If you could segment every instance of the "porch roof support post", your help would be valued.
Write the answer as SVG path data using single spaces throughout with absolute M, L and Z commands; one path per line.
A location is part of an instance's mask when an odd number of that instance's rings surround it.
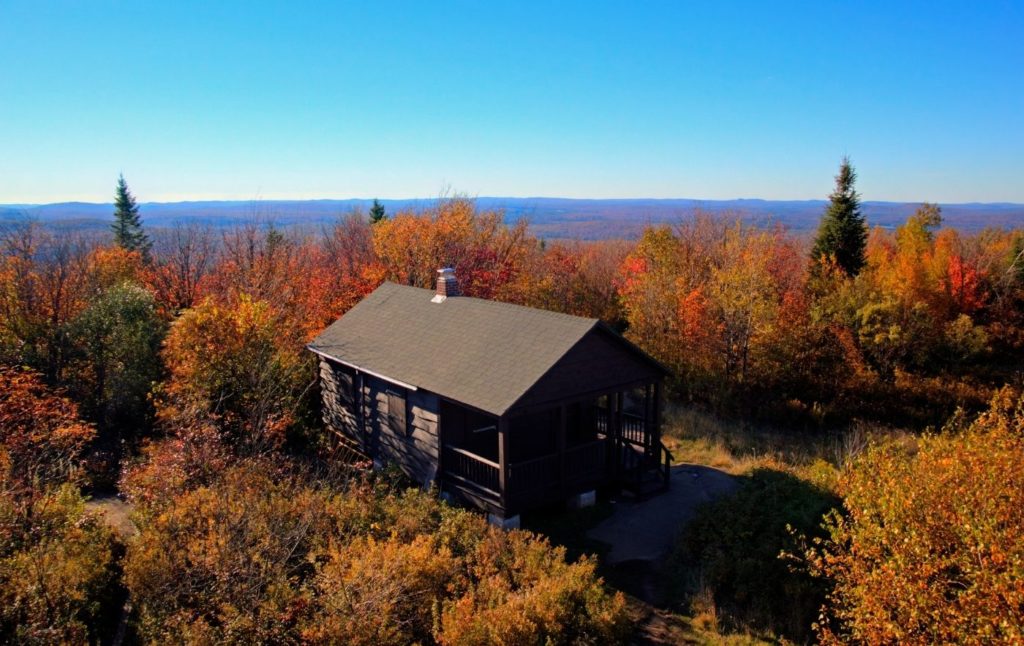
M 499 484 L 500 495 L 503 512 L 507 515 L 509 510 L 508 471 L 509 446 L 508 419 L 505 415 L 498 418 L 497 428 L 498 430 L 498 442 Z
M 661 433 L 662 401 L 662 382 L 660 379 L 654 382 L 653 389 L 654 398 L 653 407 L 652 440 L 660 443 Z
M 617 453 L 615 463 L 618 471 L 622 472 L 622 457 L 624 444 L 622 433 L 622 420 L 623 396 L 621 391 L 617 391 L 611 397 L 613 404 L 613 411 L 611 417 L 612 432 L 615 439 L 616 453 Z
M 643 427 L 644 431 L 643 436 L 644 443 L 645 459 L 650 460 L 655 454 L 655 448 L 653 422 L 653 384 L 646 384 L 644 388 Z
M 566 482 L 567 476 L 565 450 L 566 446 L 567 420 L 567 408 L 564 402 L 559 407 L 559 422 L 557 439 L 559 459 L 559 482 L 560 492 L 563 497 L 566 493 Z

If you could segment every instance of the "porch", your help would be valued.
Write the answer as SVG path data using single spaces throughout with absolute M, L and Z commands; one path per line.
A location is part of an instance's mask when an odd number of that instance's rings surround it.
M 628 488 L 639 494 L 649 494 L 667 487 L 671 457 L 660 441 L 661 387 L 659 383 L 648 383 L 641 386 L 497 417 L 482 415 L 447 401 L 442 404 L 439 479 L 446 490 L 504 518 L 516 515 L 523 510 L 569 499 L 574 496 L 610 485 Z

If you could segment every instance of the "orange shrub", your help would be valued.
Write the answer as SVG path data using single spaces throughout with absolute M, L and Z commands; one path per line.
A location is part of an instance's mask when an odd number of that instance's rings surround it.
M 994 398 L 990 409 L 968 426 L 957 418 L 943 434 L 922 437 L 914 451 L 893 443 L 874 446 L 846 472 L 840 483 L 845 512 L 831 514 L 825 523 L 831 538 L 808 551 L 813 571 L 835 584 L 825 607 L 826 620 L 816 628 L 825 643 L 978 644 L 1020 644 L 1024 637 L 1024 397 L 1016 399 L 1005 389 Z
M 275 467 L 266 460 L 244 460 L 207 483 L 178 494 L 172 503 L 137 514 L 141 533 L 128 547 L 124 577 L 140 616 L 139 628 L 143 642 L 188 641 L 227 643 L 479 644 L 494 643 L 604 644 L 618 641 L 626 624 L 623 596 L 608 594 L 589 559 L 566 564 L 565 551 L 526 531 L 507 532 L 488 526 L 481 516 L 447 507 L 431 494 L 419 490 L 397 491 L 379 483 L 312 479 L 306 472 Z
M 0 444 L 9 455 L 14 480 L 23 486 L 40 487 L 80 478 L 83 452 L 86 446 L 95 436 L 95 428 L 80 419 L 77 405 L 58 390 L 52 389 L 44 384 L 39 374 L 31 371 L 0 367 Z

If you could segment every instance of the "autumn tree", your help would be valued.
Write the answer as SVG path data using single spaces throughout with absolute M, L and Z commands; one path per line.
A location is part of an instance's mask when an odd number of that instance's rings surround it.
M 212 231 L 207 227 L 179 223 L 156 237 L 154 244 L 154 262 L 146 281 L 153 290 L 161 310 L 167 315 L 174 315 L 198 303 L 204 278 L 213 270 L 217 260 L 216 247 Z
M 1024 545 L 1024 400 L 1007 389 L 997 394 L 989 410 L 968 425 L 961 414 L 941 433 L 922 437 L 913 449 L 897 443 L 877 444 L 851 466 L 840 482 L 843 510 L 827 516 L 828 540 L 811 547 L 807 556 L 814 572 L 828 579 L 834 587 L 824 611 L 827 620 L 816 628 L 825 643 L 978 644 L 1012 644 L 1024 641 L 1024 575 L 1020 567 Z
M 502 294 L 509 300 L 533 307 L 593 318 L 598 318 L 618 329 L 624 327 L 623 313 L 617 293 L 618 270 L 632 247 L 626 241 L 600 241 L 571 243 L 555 242 L 538 246 L 525 256 L 523 266 L 517 277 Z
M 56 234 L 32 221 L 7 228 L 0 237 L 0 277 L 4 282 L 4 288 L 0 290 L 0 331 L 0 339 L 6 339 L 14 362 L 23 363 L 40 370 L 52 381 L 61 382 L 71 350 L 68 329 L 69 322 L 85 307 L 90 290 L 89 267 L 95 244 L 82 235 Z
M 90 415 L 109 435 L 107 439 L 132 439 L 139 429 L 147 426 L 150 413 L 149 394 L 160 373 L 159 347 L 164 331 L 164 324 L 157 314 L 155 301 L 152 294 L 137 284 L 123 282 L 101 291 L 71 323 L 69 333 L 76 350 L 76 355 L 71 367 L 76 376 L 73 389 L 79 393 Z
M 41 488 L 66 482 L 79 483 L 83 481 L 83 461 L 85 448 L 95 436 L 95 428 L 79 418 L 78 406 L 61 391 L 47 386 L 39 373 L 15 368 L 0 368 L 0 442 L 10 460 L 8 465 L 10 481 L 24 486 Z
M 849 276 L 856 276 L 865 264 L 864 258 L 867 235 L 865 220 L 860 210 L 860 199 L 855 189 L 856 173 L 848 157 L 844 157 L 841 163 L 834 190 L 830 197 L 830 202 L 821 220 L 811 253 L 813 271 L 825 259 L 834 259 L 838 266 Z
M 111 628 L 107 605 L 117 576 L 115 558 L 116 546 L 111 532 L 94 513 L 86 511 L 83 498 L 76 485 L 66 483 L 38 489 L 33 496 L 25 496 L 12 475 L 13 461 L 4 447 L 0 446 L 0 642 L 23 644 L 91 644 L 99 642 Z
M 353 212 L 341 217 L 331 226 L 324 229 L 317 243 L 307 245 L 306 254 L 309 260 L 306 288 L 301 299 L 306 337 L 311 338 L 347 311 L 380 284 L 384 280 L 385 271 L 376 256 L 370 224 L 360 214 Z
M 880 373 L 887 376 L 906 370 L 928 370 L 957 365 L 983 355 L 987 346 L 987 334 L 978 321 L 987 298 L 987 271 L 977 249 L 971 250 L 957 231 L 950 229 L 937 229 L 942 223 L 939 206 L 925 203 L 892 233 L 876 228 L 869 237 L 865 265 L 857 292 L 857 300 L 850 324 L 866 356 Z
M 87 644 L 99 639 L 102 630 L 103 604 L 115 576 L 113 538 L 95 516 L 87 512 L 78 485 L 83 482 L 83 452 L 96 431 L 78 417 L 77 406 L 61 392 L 47 387 L 37 372 L 0 368 L 0 641 L 7 643 L 60 643 Z
M 685 393 L 697 399 L 721 402 L 732 394 L 754 393 L 754 386 L 777 379 L 770 371 L 779 364 L 768 357 L 788 330 L 779 324 L 784 311 L 789 320 L 806 313 L 798 296 L 802 290 L 803 270 L 796 248 L 782 231 L 762 230 L 736 222 L 700 216 L 682 224 L 674 230 L 668 227 L 649 228 L 622 266 L 619 293 L 629 327 L 626 334 L 654 356 L 675 369 Z
M 495 211 L 479 211 L 472 200 L 459 197 L 441 200 L 434 206 L 419 213 L 410 212 L 398 213 L 372 227 L 374 247 L 388 278 L 396 282 L 433 289 L 437 268 L 454 267 L 459 280 L 460 288 L 465 295 L 486 298 L 500 298 L 519 271 L 525 256 L 532 245 L 523 221 L 511 227 L 505 225 L 502 213 Z
M 204 295 L 224 304 L 236 303 L 242 296 L 274 303 L 278 314 L 302 317 L 300 302 L 305 292 L 305 278 L 309 273 L 312 257 L 302 239 L 290 232 L 280 230 L 273 226 L 251 222 L 224 232 L 221 236 L 218 263 L 204 280 Z
M 243 294 L 234 303 L 220 304 L 210 299 L 182 314 L 172 325 L 163 347 L 162 356 L 169 374 L 160 396 L 158 416 L 166 427 L 171 428 L 204 420 L 214 420 L 232 445 L 245 452 L 262 452 L 279 445 L 292 421 L 299 396 L 314 376 L 308 368 L 309 357 L 303 352 L 300 334 L 279 317 L 266 301 L 257 301 Z
M 152 243 L 143 228 L 139 214 L 139 208 L 135 198 L 130 191 L 123 175 L 119 175 L 115 195 L 115 210 L 114 214 L 115 222 L 111 225 L 114 235 L 114 240 L 117 245 L 129 251 L 138 251 L 148 265 Z

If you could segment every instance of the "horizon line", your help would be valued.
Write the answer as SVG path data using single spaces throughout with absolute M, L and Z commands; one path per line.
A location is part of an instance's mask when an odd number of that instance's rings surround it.
M 230 198 L 138 201 L 138 206 L 155 205 L 219 204 L 255 204 L 277 202 L 307 203 L 318 202 L 371 202 L 375 200 L 383 202 L 435 202 L 448 199 L 491 200 L 559 200 L 581 202 L 634 202 L 638 201 L 659 202 L 687 201 L 692 202 L 779 202 L 786 203 L 809 202 L 828 202 L 828 197 L 810 198 L 770 198 L 748 197 L 720 198 L 666 197 L 608 197 L 527 196 L 454 195 L 448 196 L 394 198 L 372 197 L 278 198 L 264 198 L 234 199 Z M 52 202 L 22 202 L 0 203 L 0 208 L 34 208 L 78 204 L 92 206 L 112 206 L 114 201 L 64 200 Z M 1024 202 L 1004 201 L 973 201 L 933 202 L 938 205 L 955 206 L 979 205 L 984 206 L 1024 206 Z M 862 196 L 861 204 L 925 204 L 929 200 L 866 199 Z

